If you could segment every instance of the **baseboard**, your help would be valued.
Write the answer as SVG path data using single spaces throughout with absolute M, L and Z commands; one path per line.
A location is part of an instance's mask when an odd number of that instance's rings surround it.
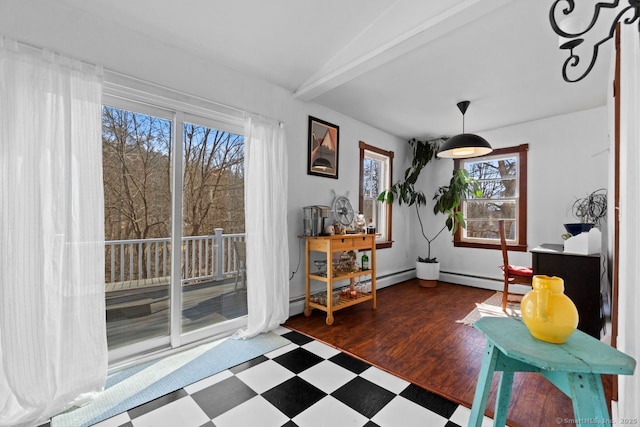
M 407 270 L 401 271 L 376 277 L 376 286 L 377 290 L 383 289 L 383 288 L 415 278 L 415 269 L 409 269 Z M 289 316 L 292 316 L 303 313 L 305 306 L 305 295 L 290 299 L 289 312 Z
M 469 274 L 441 271 L 440 273 L 439 280 L 444 282 L 475 287 L 485 289 L 494 290 L 499 292 L 503 291 L 503 283 L 502 278 L 494 278 L 478 276 Z M 532 289 L 530 287 L 523 285 L 510 285 L 510 292 L 525 294 Z

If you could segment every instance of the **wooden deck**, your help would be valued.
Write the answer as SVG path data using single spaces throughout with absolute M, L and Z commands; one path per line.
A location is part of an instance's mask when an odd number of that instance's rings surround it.
M 482 333 L 472 327 L 454 322 L 461 319 L 479 303 L 491 296 L 494 291 L 444 283 L 439 283 L 437 288 L 422 288 L 413 280 L 379 290 L 377 309 L 373 311 L 369 303 L 353 306 L 336 313 L 334 324 L 330 326 L 325 325 L 325 313 L 315 309 L 308 318 L 303 315 L 294 316 L 287 321 L 284 326 L 308 335 L 364 360 L 380 368 L 470 408 L 473 399 L 486 341 Z M 516 373 L 508 416 L 508 426 L 554 426 L 557 419 L 574 419 L 571 400 L 538 373 Z M 498 376 L 495 375 L 487 408 L 494 408 Z M 603 376 L 607 397 L 610 396 L 611 377 Z M 492 416 L 493 409 L 486 412 Z
M 105 286 L 105 291 L 107 295 L 122 291 L 150 288 L 152 287 L 159 286 L 168 285 L 170 281 L 170 276 L 160 277 L 147 279 L 133 280 L 124 281 L 107 283 Z
M 125 345 L 155 337 L 169 335 L 169 286 L 168 281 L 154 279 L 141 281 L 121 282 L 107 286 L 106 303 L 107 337 L 109 350 Z M 183 286 L 182 329 L 187 332 L 247 314 L 246 288 L 235 289 L 233 277 L 220 281 L 208 281 Z

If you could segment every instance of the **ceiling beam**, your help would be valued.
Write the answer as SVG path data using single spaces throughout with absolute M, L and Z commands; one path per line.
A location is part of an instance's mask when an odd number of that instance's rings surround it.
M 429 43 L 507 4 L 514 0 L 465 0 L 405 31 L 398 26 L 415 19 L 416 5 L 409 1 L 397 1 L 317 72 L 294 92 L 294 97 L 301 100 L 309 101 L 404 54 Z M 395 25 L 398 30 L 386 41 L 371 47 L 369 41 L 376 38 L 382 33 L 390 33 L 389 25 Z

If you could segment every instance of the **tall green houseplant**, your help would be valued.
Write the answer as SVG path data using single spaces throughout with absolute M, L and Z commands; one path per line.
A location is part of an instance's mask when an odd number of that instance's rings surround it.
M 392 203 L 397 200 L 399 205 L 406 204 L 410 206 L 415 206 L 423 237 L 427 242 L 427 257 L 418 257 L 417 262 L 437 263 L 437 258 L 431 256 L 431 243 L 447 228 L 453 235 L 460 227 L 465 228 L 466 224 L 462 213 L 459 209 L 462 200 L 468 197 L 481 197 L 481 191 L 477 181 L 469 176 L 468 172 L 463 169 L 454 170 L 449 185 L 439 187 L 434 196 L 435 203 L 433 209 L 434 214 L 443 213 L 446 217 L 444 226 L 431 238 L 426 235 L 420 213 L 420 206 L 426 205 L 427 199 L 424 193 L 416 188 L 416 183 L 422 171 L 436 156 L 439 146 L 436 141 L 421 141 L 414 138 L 408 141 L 412 149 L 412 162 L 410 167 L 405 170 L 404 179 L 398 181 L 390 188 L 384 191 L 378 196 L 378 200 L 388 203 Z

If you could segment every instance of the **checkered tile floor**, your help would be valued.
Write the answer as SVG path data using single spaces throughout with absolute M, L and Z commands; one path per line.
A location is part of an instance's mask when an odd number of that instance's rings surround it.
M 280 327 L 276 332 L 290 340 L 292 344 L 276 350 L 101 422 L 98 427 L 150 426 L 159 427 L 186 427 L 215 426 L 219 427 L 319 426 L 339 427 L 344 426 L 447 426 L 466 426 L 470 410 L 299 333 Z M 483 425 L 492 425 L 492 420 L 485 417 Z

